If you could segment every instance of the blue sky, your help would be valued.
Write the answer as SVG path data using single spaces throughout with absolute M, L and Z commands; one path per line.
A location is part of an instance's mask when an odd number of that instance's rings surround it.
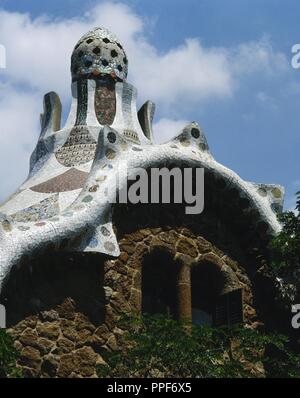
M 300 69 L 296 70 L 290 66 L 292 45 L 300 42 L 299 16 L 300 4 L 297 0 L 226 0 L 154 0 L 108 1 L 54 0 L 47 2 L 2 0 L 0 6 L 0 42 L 7 48 L 7 69 L 0 71 L 0 179 L 0 200 L 4 198 L 15 189 L 26 176 L 29 155 L 33 148 L 38 134 L 38 120 L 44 92 L 52 90 L 58 91 L 62 98 L 65 116 L 69 105 L 69 54 L 83 31 L 100 23 L 114 29 L 128 50 L 130 74 L 129 78 L 139 89 L 141 103 L 149 98 L 157 102 L 156 125 L 156 140 L 160 141 L 173 137 L 185 122 L 196 120 L 204 130 L 212 152 L 217 160 L 237 172 L 243 179 L 257 182 L 282 184 L 286 190 L 286 208 L 292 208 L 294 204 L 294 193 L 300 189 L 299 157 L 300 137 Z M 10 177 L 6 182 L 7 170 L 11 170 Z

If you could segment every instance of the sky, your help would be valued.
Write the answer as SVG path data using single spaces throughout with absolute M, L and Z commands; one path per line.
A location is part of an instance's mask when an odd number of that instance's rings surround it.
M 27 176 L 30 155 L 34 148 L 40 131 L 39 116 L 42 111 L 43 94 L 55 90 L 61 97 L 64 121 L 70 108 L 70 57 L 74 46 L 82 34 L 96 26 L 103 26 L 117 34 L 127 53 L 129 61 L 129 81 L 138 88 L 140 106 L 149 99 L 155 102 L 157 107 L 154 124 L 155 141 L 159 143 L 170 139 L 179 133 L 182 127 L 192 121 L 197 121 L 205 132 L 211 151 L 216 160 L 238 173 L 245 180 L 261 183 L 277 183 L 286 187 L 285 209 L 294 209 L 295 194 L 300 188 L 300 70 L 291 66 L 292 46 L 300 42 L 299 18 L 300 4 L 298 0 L 139 0 L 118 1 L 80 0 L 53 0 L 49 1 L 27 0 L 0 0 L 0 44 L 6 48 L 6 69 L 0 69 L 0 202 L 13 192 Z

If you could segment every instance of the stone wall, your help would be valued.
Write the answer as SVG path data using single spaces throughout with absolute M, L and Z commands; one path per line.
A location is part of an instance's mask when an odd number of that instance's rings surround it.
M 116 260 L 97 255 L 80 254 L 74 255 L 68 254 L 58 257 L 49 253 L 33 263 L 30 275 L 22 275 L 14 280 L 18 294 L 18 302 L 14 302 L 12 296 L 8 308 L 9 315 L 15 313 L 19 308 L 18 319 L 12 316 L 10 332 L 15 340 L 15 346 L 21 355 L 18 365 L 22 367 L 26 377 L 96 377 L 95 366 L 104 362 L 101 356 L 102 349 L 113 350 L 123 343 L 123 331 L 117 326 L 120 313 L 141 310 L 141 266 L 144 256 L 157 248 L 165 250 L 175 259 L 190 265 L 207 261 L 214 263 L 227 275 L 227 289 L 239 287 L 244 288 L 244 311 L 245 321 L 252 327 L 256 327 L 258 323 L 257 313 L 254 307 L 252 288 L 249 274 L 243 264 L 237 262 L 206 239 L 194 233 L 190 227 L 163 227 L 142 228 L 129 233 L 123 233 L 119 241 L 122 255 Z M 20 302 L 26 303 L 20 311 Z

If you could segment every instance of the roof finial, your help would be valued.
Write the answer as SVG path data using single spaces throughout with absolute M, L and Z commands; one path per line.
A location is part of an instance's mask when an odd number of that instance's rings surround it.
M 128 62 L 126 54 L 122 46 L 116 36 L 104 28 L 96 27 L 80 38 L 73 51 L 71 59 L 71 66 L 72 80 L 75 81 L 82 77 L 89 78 L 105 75 L 110 75 L 115 80 L 122 81 L 126 80 L 128 69 Z

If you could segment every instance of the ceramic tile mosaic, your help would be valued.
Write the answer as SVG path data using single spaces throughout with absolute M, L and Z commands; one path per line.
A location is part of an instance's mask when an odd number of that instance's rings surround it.
M 57 161 L 67 167 L 70 167 L 86 163 L 92 160 L 94 156 L 96 148 L 96 142 L 89 132 L 88 128 L 85 126 L 75 126 L 72 130 L 66 142 L 55 154 Z
M 110 80 L 106 80 L 102 81 L 97 80 L 96 84 L 95 99 L 95 112 L 98 120 L 101 125 L 111 125 L 114 120 L 116 112 L 116 106 L 115 87 L 114 83 Z
M 58 194 L 57 194 L 43 200 L 35 205 L 31 206 L 11 215 L 10 217 L 13 221 L 18 222 L 27 222 L 31 221 L 32 222 L 52 217 L 59 213 L 59 209 Z
M 120 253 L 116 236 L 112 226 L 112 207 L 115 197 L 111 188 L 116 180 L 116 171 L 139 167 L 147 169 L 167 163 L 192 168 L 202 168 L 214 174 L 227 188 L 236 190 L 239 196 L 247 202 L 250 209 L 258 213 L 258 222 L 263 224 L 269 234 L 277 233 L 281 228 L 275 212 L 283 203 L 284 190 L 280 185 L 255 184 L 242 180 L 236 173 L 217 162 L 210 153 L 205 135 L 197 123 L 190 123 L 171 140 L 165 144 L 155 145 L 152 140 L 152 123 L 155 106 L 150 102 L 145 104 L 138 113 L 136 106 L 137 89 L 126 82 L 128 61 L 124 49 L 114 35 L 102 28 L 95 28 L 80 39 L 72 54 L 72 107 L 65 127 L 60 128 L 61 106 L 58 95 L 52 92 L 45 95 L 44 112 L 41 119 L 41 134 L 36 148 L 32 156 L 29 177 L 15 194 L 10 197 L 0 209 L 0 291 L 13 266 L 18 264 L 24 256 L 30 257 L 37 254 L 50 244 L 59 250 L 95 251 L 117 257 Z M 110 87 L 102 84 L 107 79 L 114 82 Z M 126 185 L 122 182 L 119 190 L 124 190 Z
M 117 37 L 107 30 L 102 28 L 95 28 L 82 37 L 76 45 L 73 52 L 71 60 L 71 69 L 73 81 L 84 76 L 97 76 L 101 74 L 108 74 L 115 78 L 117 78 L 121 81 L 126 80 L 128 69 L 128 60 L 125 52 Z
M 43 193 L 48 193 L 63 192 L 72 191 L 83 187 L 88 177 L 88 173 L 78 170 L 75 168 L 71 168 L 71 169 L 60 175 L 35 186 L 31 187 L 32 191 Z

